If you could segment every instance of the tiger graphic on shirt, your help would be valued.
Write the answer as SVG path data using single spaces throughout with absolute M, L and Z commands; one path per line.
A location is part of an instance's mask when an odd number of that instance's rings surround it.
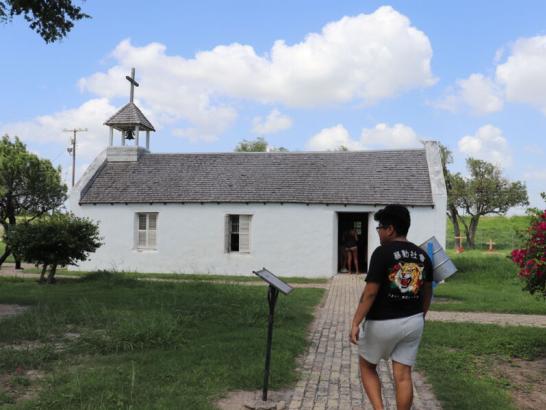
M 391 290 L 398 289 L 401 294 L 414 295 L 418 295 L 418 294 L 423 282 L 423 277 L 422 273 L 424 269 L 423 265 L 412 262 L 397 262 L 392 268 L 389 275 L 389 278 Z

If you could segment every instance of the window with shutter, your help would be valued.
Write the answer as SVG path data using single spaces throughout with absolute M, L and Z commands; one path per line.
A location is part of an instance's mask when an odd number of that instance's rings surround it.
M 226 248 L 228 252 L 250 253 L 250 225 L 251 215 L 228 215 L 226 227 L 229 232 L 226 232 L 227 244 Z
M 137 243 L 137 249 L 157 249 L 157 223 L 158 213 L 137 213 L 137 233 L 136 237 Z

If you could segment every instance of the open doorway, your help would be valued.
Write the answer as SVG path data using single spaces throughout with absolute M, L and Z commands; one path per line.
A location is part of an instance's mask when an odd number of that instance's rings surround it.
M 338 213 L 338 268 L 337 272 L 343 272 L 346 267 L 346 262 L 343 244 L 344 238 L 344 234 L 352 229 L 356 230 L 357 246 L 357 258 L 360 272 L 366 272 L 367 268 L 368 233 L 368 213 Z

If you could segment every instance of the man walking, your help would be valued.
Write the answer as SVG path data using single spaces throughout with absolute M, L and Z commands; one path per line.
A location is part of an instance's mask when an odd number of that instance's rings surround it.
M 374 410 L 382 410 L 381 385 L 376 369 L 380 359 L 392 359 L 393 373 L 395 383 L 397 410 L 410 410 L 413 398 L 413 387 L 411 373 L 416 357 L 424 326 L 424 318 L 429 308 L 432 295 L 432 282 L 433 270 L 430 258 L 422 249 L 407 240 L 406 236 L 410 226 L 410 214 L 406 207 L 399 205 L 389 205 L 375 214 L 374 219 L 379 222 L 377 229 L 381 245 L 372 254 L 366 281 L 366 285 L 353 318 L 350 340 L 354 344 L 358 344 L 360 369 L 363 386 Z M 360 325 L 364 318 L 363 334 L 360 334 Z

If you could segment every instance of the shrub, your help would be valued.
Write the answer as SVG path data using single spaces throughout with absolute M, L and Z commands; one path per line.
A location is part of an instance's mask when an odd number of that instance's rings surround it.
M 58 266 L 74 265 L 79 261 L 85 261 L 90 253 L 95 251 L 101 245 L 98 226 L 87 218 L 79 218 L 72 214 L 62 214 L 58 213 L 31 223 L 17 225 L 7 236 L 8 244 L 23 260 L 43 266 L 40 281 L 44 281 L 45 272 L 49 267 L 48 283 L 53 283 L 56 270 Z
M 524 280 L 525 284 L 524 290 L 528 291 L 532 294 L 537 292 L 546 298 L 546 211 L 534 210 L 533 209 L 531 223 L 524 236 L 524 246 L 519 249 L 514 249 L 511 254 L 512 261 L 517 264 L 520 269 L 518 274 Z

